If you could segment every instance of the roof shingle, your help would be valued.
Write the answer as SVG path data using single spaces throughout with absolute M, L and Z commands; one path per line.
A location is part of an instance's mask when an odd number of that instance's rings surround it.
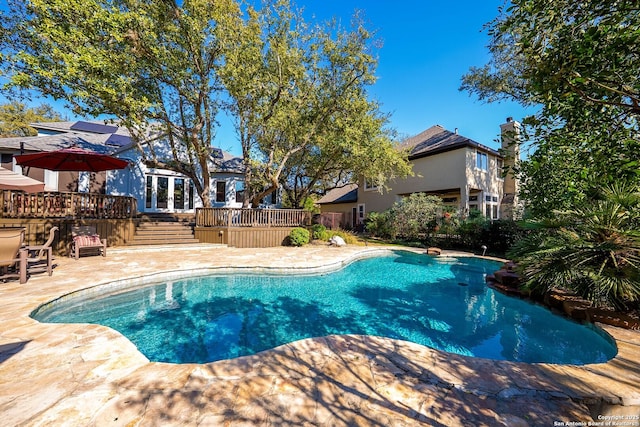
M 445 129 L 439 125 L 435 125 L 416 135 L 407 139 L 400 144 L 399 148 L 408 151 L 410 160 L 460 148 L 467 146 L 480 149 L 495 155 L 500 156 L 497 151 L 461 135 L 456 132 L 452 132 Z
M 345 186 L 333 189 L 328 192 L 322 198 L 317 201 L 318 204 L 329 204 L 346 203 L 357 202 L 357 194 L 358 184 L 349 184 Z

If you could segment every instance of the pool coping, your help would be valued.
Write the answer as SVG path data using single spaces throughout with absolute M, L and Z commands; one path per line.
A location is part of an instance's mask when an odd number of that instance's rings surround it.
M 81 271 L 87 265 L 77 264 L 81 261 L 63 262 L 52 278 L 32 278 L 26 286 L 8 284 L 0 289 L 0 321 L 2 325 L 0 332 L 0 409 L 10 420 L 38 426 L 62 416 L 74 423 L 101 424 L 117 411 L 122 422 L 151 416 L 147 402 L 136 409 L 125 408 L 118 394 L 133 395 L 149 377 L 158 378 L 165 371 L 173 372 L 172 378 L 191 379 L 203 374 L 210 389 L 217 380 L 233 382 L 238 387 L 239 382 L 268 377 L 275 381 L 294 381 L 288 374 L 270 371 L 285 362 L 294 364 L 312 358 L 305 366 L 316 366 L 319 358 L 327 365 L 348 359 L 347 372 L 354 367 L 371 370 L 384 366 L 381 376 L 386 378 L 391 371 L 390 385 L 400 378 L 408 378 L 420 387 L 396 397 L 394 402 L 425 393 L 422 388 L 434 388 L 434 393 L 461 393 L 470 397 L 506 402 L 531 399 L 551 405 L 577 405 L 603 416 L 631 410 L 637 413 L 640 399 L 640 333 L 605 325 L 597 325 L 614 339 L 618 348 L 617 356 L 605 363 L 579 366 L 569 365 L 532 364 L 472 358 L 430 349 L 417 344 L 385 338 L 365 336 L 333 336 L 303 340 L 250 356 L 199 365 L 193 364 L 174 365 L 150 362 L 125 338 L 108 328 L 92 325 L 45 325 L 31 319 L 28 315 L 42 304 L 64 294 L 87 288 L 81 281 L 62 277 L 65 269 Z M 73 383 L 73 393 L 66 390 L 53 401 L 39 398 L 39 405 L 21 403 L 11 382 L 25 382 L 25 367 L 15 364 L 21 361 L 43 366 L 42 356 L 54 358 L 66 353 L 79 373 Z M 243 271 L 298 272 L 322 273 L 341 268 L 356 260 L 395 250 L 420 251 L 413 248 L 381 247 L 382 248 L 319 249 L 329 253 L 324 258 L 309 248 L 308 258 L 318 257 L 316 262 L 284 260 L 286 265 L 250 265 L 246 262 Z M 212 267 L 190 268 L 187 274 L 167 261 L 162 271 L 157 265 L 138 277 L 119 271 L 104 278 L 95 287 L 116 283 L 129 286 L 150 282 L 153 277 L 175 274 L 170 280 L 215 272 L 238 271 L 237 267 L 221 264 Z M 232 419 L 231 415 L 204 413 L 199 420 Z M 428 416 L 424 408 L 405 416 L 411 419 Z M 33 394 L 38 392 L 38 376 L 26 379 L 34 383 Z M 44 390 L 55 388 L 60 383 L 49 379 Z M 282 250 L 264 250 L 270 256 L 282 256 Z M 126 263 L 132 255 L 122 252 L 120 263 Z M 245 252 L 229 249 L 231 260 L 237 253 L 247 256 Z M 447 256 L 473 256 L 472 254 L 447 252 Z M 205 256 L 221 248 L 204 248 Z M 89 410 L 81 411 L 78 406 L 80 402 Z M 100 266 L 99 262 L 92 260 L 86 264 Z M 185 258 L 198 256 L 185 251 Z M 55 372 L 55 368 L 48 365 L 46 371 Z M 111 251 L 110 256 L 118 257 L 117 251 Z M 40 285 L 40 292 L 29 283 Z M 18 393 L 25 398 L 29 393 Z

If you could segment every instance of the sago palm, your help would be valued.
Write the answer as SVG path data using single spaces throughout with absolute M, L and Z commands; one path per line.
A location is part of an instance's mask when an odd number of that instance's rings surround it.
M 529 224 L 533 229 L 530 235 L 518 243 L 508 255 L 517 262 L 523 279 L 523 286 L 536 293 L 544 293 L 556 288 L 562 288 L 572 290 L 599 306 L 608 305 L 621 309 L 640 300 L 640 196 L 637 188 L 628 189 L 621 185 L 605 189 L 601 198 L 571 211 L 558 213 L 555 220 Z

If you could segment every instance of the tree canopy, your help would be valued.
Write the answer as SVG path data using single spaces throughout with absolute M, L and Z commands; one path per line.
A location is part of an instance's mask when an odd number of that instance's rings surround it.
M 224 35 L 234 34 L 233 26 L 241 24 L 239 6 L 231 0 L 216 1 L 190 0 L 181 3 L 153 0 L 143 2 L 119 0 L 31 0 L 27 2 L 13 2 L 11 19 L 7 25 L 10 36 L 4 50 L 10 52 L 9 58 L 11 83 L 16 86 L 33 89 L 57 99 L 63 99 L 79 114 L 94 116 L 103 115 L 112 116 L 129 129 L 148 165 L 175 170 L 190 177 L 205 205 L 209 205 L 210 172 L 209 161 L 217 111 L 219 86 L 216 71 L 222 56 Z M 170 143 L 171 156 L 161 156 L 150 143 L 144 151 L 141 144 L 148 142 L 149 122 Z
M 525 179 L 522 189 L 524 198 L 529 201 L 532 213 L 539 216 L 552 215 L 553 209 L 568 209 L 592 197 L 597 188 L 619 181 L 640 182 L 639 162 L 640 144 L 638 122 L 640 115 L 640 9 L 637 2 L 621 0 L 561 0 L 550 2 L 539 0 L 513 0 L 508 8 L 502 9 L 500 15 L 486 26 L 491 39 L 489 47 L 492 59 L 485 66 L 472 68 L 463 78 L 461 89 L 466 90 L 486 101 L 514 100 L 526 105 L 540 106 L 540 113 L 523 121 L 535 150 L 518 170 Z
M 37 135 L 37 131 L 29 125 L 32 123 L 41 122 L 50 122 L 63 120 L 63 118 L 51 105 L 45 104 L 30 108 L 24 103 L 16 101 L 0 105 L 0 137 L 10 137 L 33 136 Z
M 349 172 L 367 175 L 382 184 L 389 177 L 410 172 L 402 154 L 393 148 L 386 117 L 369 98 L 365 88 L 374 82 L 375 61 L 373 38 L 360 22 L 351 29 L 307 24 L 287 1 L 265 2 L 260 10 L 233 0 L 138 1 L 118 0 L 31 0 L 12 3 L 11 15 L 3 22 L 4 36 L 0 39 L 5 57 L 1 67 L 14 87 L 35 89 L 54 98 L 66 100 L 79 115 L 111 115 L 130 130 L 149 166 L 176 170 L 191 178 L 205 206 L 210 206 L 211 154 L 219 113 L 224 110 L 234 118 L 243 151 L 247 200 L 255 205 L 281 185 L 291 189 L 298 183 L 295 200 L 302 200 L 320 180 L 347 181 Z M 156 151 L 153 137 L 168 139 L 171 150 L 170 157 Z
M 252 13 L 237 46 L 228 54 L 221 72 L 221 80 L 229 95 L 228 109 L 234 117 L 245 160 L 249 196 L 245 201 L 255 204 L 282 185 L 292 205 L 300 206 L 303 200 L 319 187 L 323 189 L 346 183 L 360 175 L 367 175 L 381 184 L 391 176 L 409 174 L 409 168 L 402 153 L 394 149 L 386 118 L 376 102 L 368 100 L 366 88 L 375 82 L 374 74 L 377 63 L 373 36 L 356 16 L 351 29 L 342 28 L 334 22 L 314 25 L 306 23 L 299 12 L 284 2 L 266 3 L 260 13 Z

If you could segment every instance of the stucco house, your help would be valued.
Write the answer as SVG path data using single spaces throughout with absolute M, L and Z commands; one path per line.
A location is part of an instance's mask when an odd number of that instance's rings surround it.
M 414 175 L 403 179 L 395 179 L 388 183 L 389 189 L 378 189 L 362 178 L 357 186 L 356 193 L 352 193 L 349 201 L 340 201 L 344 196 L 342 189 L 333 190 L 325 195 L 318 203 L 323 214 L 331 212 L 340 212 L 344 213 L 342 226 L 355 227 L 363 223 L 368 212 L 381 212 L 386 210 L 403 197 L 418 192 L 440 196 L 445 205 L 458 209 L 462 214 L 467 214 L 472 210 L 479 210 L 486 218 L 495 219 L 512 216 L 517 202 L 517 182 L 512 174 L 504 176 L 503 167 L 517 161 L 519 157 L 518 143 L 520 127 L 519 123 L 508 118 L 506 123 L 501 125 L 502 145 L 500 152 L 461 135 L 456 130 L 452 132 L 438 125 L 433 126 L 401 143 L 398 148 L 407 150 Z
M 66 122 L 38 123 L 31 124 L 38 132 L 38 136 L 24 137 L 0 138 L 0 161 L 3 167 L 18 172 L 23 172 L 21 167 L 15 163 L 14 156 L 23 153 L 50 151 L 76 146 L 127 160 L 129 164 L 128 168 L 98 173 L 79 172 L 60 172 L 31 168 L 27 172 L 30 177 L 45 182 L 45 191 L 56 191 L 88 192 L 135 197 L 139 212 L 191 212 L 202 203 L 189 178 L 171 170 L 151 168 L 144 164 L 141 154 L 131 139 L 127 129 L 116 125 L 98 121 L 68 121 Z M 210 159 L 211 181 L 211 195 L 214 207 L 242 207 L 244 193 L 244 171 L 242 159 L 229 153 L 213 149 Z M 168 145 L 164 147 L 162 138 L 154 140 L 154 149 L 158 152 L 169 152 Z
M 358 184 L 348 184 L 344 186 L 334 189 L 330 191 L 316 202 L 321 206 L 320 223 L 330 228 L 354 228 L 358 225 L 356 221 L 357 215 L 356 209 L 358 198 Z

